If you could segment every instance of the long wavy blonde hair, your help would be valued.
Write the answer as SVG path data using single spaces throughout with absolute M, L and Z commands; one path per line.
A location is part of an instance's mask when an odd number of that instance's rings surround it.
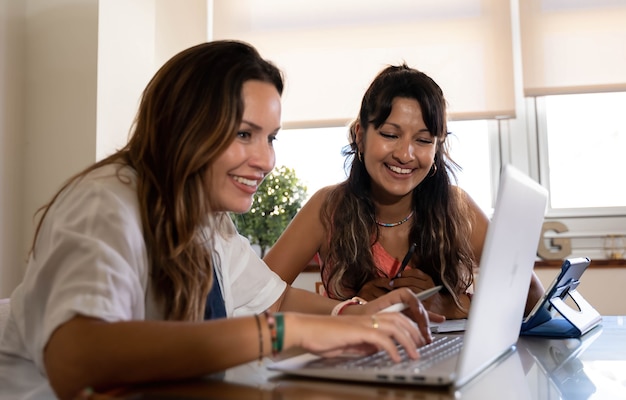
M 120 150 L 70 178 L 48 203 L 38 211 L 43 211 L 36 230 L 31 252 L 34 256 L 35 244 L 43 221 L 50 207 L 61 193 L 73 182 L 85 176 L 89 172 L 106 164 L 128 165 L 137 173 L 137 194 L 141 215 L 142 226 L 150 264 L 150 280 L 154 287 L 156 297 L 162 304 L 166 318 L 178 320 L 198 320 L 203 318 L 206 297 L 212 284 L 213 263 L 217 262 L 212 246 L 212 234 L 226 214 L 212 213 L 210 200 L 211 194 L 206 192 L 208 171 L 218 156 L 226 150 L 235 138 L 243 115 L 242 87 L 246 81 L 257 80 L 272 83 L 281 95 L 283 88 L 282 74 L 273 64 L 261 58 L 257 50 L 245 43 L 234 41 L 214 41 L 192 47 L 177 54 L 161 67 L 144 90 L 129 142 Z

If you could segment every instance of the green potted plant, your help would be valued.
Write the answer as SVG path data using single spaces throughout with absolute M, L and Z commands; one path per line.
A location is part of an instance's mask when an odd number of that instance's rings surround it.
M 273 170 L 263 181 L 254 197 L 252 206 L 248 213 L 240 214 L 230 214 L 240 233 L 248 238 L 251 244 L 260 246 L 260 256 L 264 257 L 265 253 L 275 242 L 301 207 L 307 192 L 306 188 L 297 177 L 294 170 L 285 166 L 281 166 Z

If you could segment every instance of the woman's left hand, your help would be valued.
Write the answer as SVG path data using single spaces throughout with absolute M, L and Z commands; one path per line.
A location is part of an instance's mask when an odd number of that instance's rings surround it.
M 390 280 L 386 277 L 378 277 L 367 282 L 363 285 L 357 294 L 358 297 L 362 298 L 367 301 L 371 301 L 386 294 L 390 292 L 394 288 L 390 284 Z
M 404 303 L 407 307 L 404 313 L 416 323 L 423 337 L 430 343 L 432 339 L 429 326 L 429 319 L 435 322 L 442 322 L 446 319 L 442 316 L 437 314 L 427 312 L 425 308 L 421 302 L 409 288 L 401 288 L 392 291 L 366 304 L 359 306 L 346 307 L 344 313 L 347 314 L 375 314 L 392 305 L 399 303 Z
M 427 274 L 419 269 L 410 268 L 401 272 L 395 277 L 391 279 L 389 285 L 394 288 L 399 288 L 406 287 L 410 289 L 415 293 L 417 293 L 434 287 L 435 285 L 431 277 Z

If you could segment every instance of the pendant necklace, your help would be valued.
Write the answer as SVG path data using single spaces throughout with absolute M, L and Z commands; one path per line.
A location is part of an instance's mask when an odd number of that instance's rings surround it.
M 397 222 L 393 223 L 384 223 L 377 220 L 375 221 L 377 225 L 381 226 L 382 227 L 393 227 L 398 226 L 406 222 L 413 216 L 414 212 L 412 211 L 411 210 L 410 214 L 403 219 Z

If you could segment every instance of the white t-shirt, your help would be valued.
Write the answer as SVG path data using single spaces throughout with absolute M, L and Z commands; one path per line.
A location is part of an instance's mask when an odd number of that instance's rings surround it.
M 108 321 L 164 319 L 163 312 L 156 306 L 149 279 L 149 267 L 136 192 L 135 170 L 117 165 L 108 165 L 93 171 L 69 189 L 62 192 L 49 210 L 39 232 L 34 255 L 30 260 L 24 279 L 11 296 L 11 312 L 3 335 L 0 339 L 0 398 L 54 398 L 44 374 L 43 350 L 52 333 L 62 324 L 78 314 Z M 219 259 L 216 268 L 228 317 L 241 316 L 261 312 L 273 304 L 285 290 L 286 285 L 254 252 L 247 239 L 236 233 L 230 219 L 225 219 L 227 226 L 223 233 L 214 234 L 215 246 Z

